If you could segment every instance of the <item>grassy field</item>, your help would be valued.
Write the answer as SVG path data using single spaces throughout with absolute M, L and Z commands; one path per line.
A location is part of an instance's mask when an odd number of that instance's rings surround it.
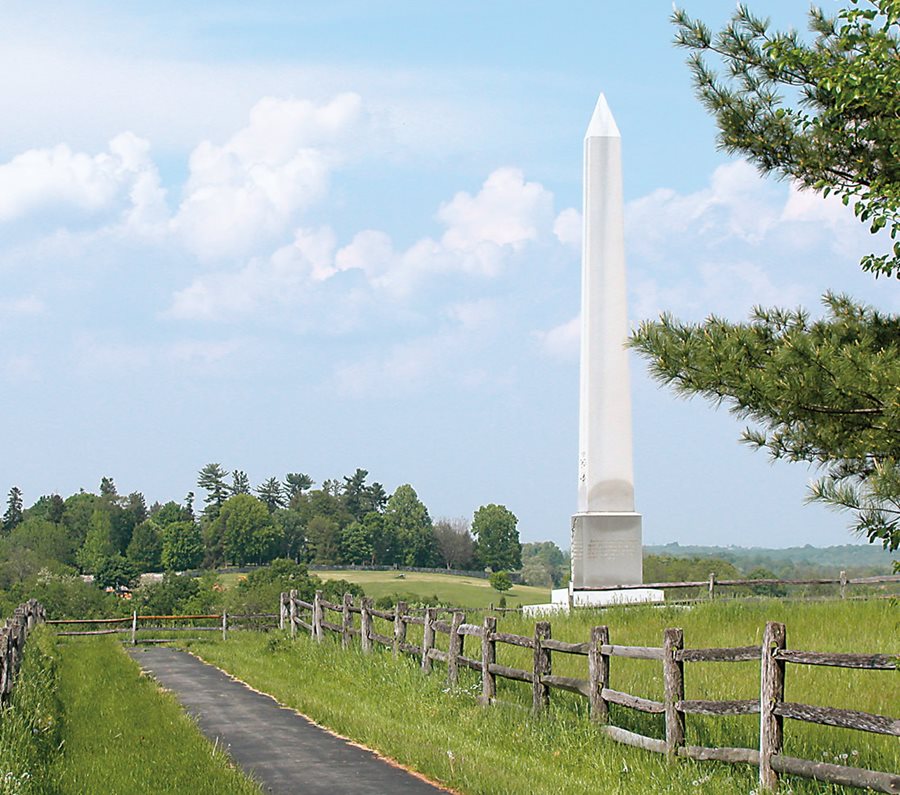
M 483 608 L 499 602 L 501 594 L 491 588 L 487 580 L 479 578 L 435 573 L 385 571 L 323 570 L 312 572 L 324 580 L 343 579 L 360 585 L 367 595 L 376 599 L 398 593 L 426 599 L 436 595 L 441 603 L 460 607 Z M 505 593 L 507 607 L 515 607 L 524 604 L 537 604 L 550 602 L 550 594 L 547 589 L 521 585 L 516 585 Z
M 448 690 L 440 663 L 431 677 L 422 676 L 414 659 L 395 662 L 385 653 L 364 656 L 330 641 L 319 645 L 302 636 L 293 641 L 274 633 L 266 636 L 247 633 L 227 641 L 193 644 L 194 652 L 317 721 L 465 793 L 608 793 L 662 792 L 747 793 L 757 788 L 755 768 L 681 761 L 671 765 L 657 755 L 612 743 L 588 722 L 585 700 L 554 690 L 550 713 L 536 720 L 529 714 L 530 686 L 504 680 L 498 682 L 501 704 L 488 709 L 477 706 L 478 676 L 465 670 L 458 690 Z M 821 651 L 896 652 L 898 610 L 888 602 L 789 603 L 774 601 L 751 603 L 713 603 L 687 608 L 636 608 L 577 613 L 552 619 L 553 638 L 586 641 L 591 625 L 608 624 L 613 643 L 660 646 L 663 627 L 682 626 L 687 647 L 758 644 L 766 620 L 780 620 L 787 624 L 788 647 Z M 900 699 L 900 676 L 894 671 L 857 671 L 789 666 L 786 699 L 895 716 Z M 785 721 L 786 754 L 895 772 L 900 768 L 900 750 L 895 738 Z M 759 663 L 699 664 L 686 665 L 686 697 L 728 699 L 758 696 Z M 688 744 L 756 747 L 758 731 L 757 716 L 717 718 L 687 717 Z M 611 687 L 657 700 L 662 696 L 662 680 L 659 663 L 616 658 L 612 664 Z M 612 707 L 612 722 L 652 736 L 663 737 L 662 719 Z M 554 673 L 586 677 L 585 658 L 555 654 Z M 497 662 L 529 669 L 530 651 L 503 646 Z M 845 790 L 801 779 L 787 779 L 793 793 L 837 793 Z M 501 630 L 531 635 L 533 623 L 518 615 L 501 619 Z M 468 654 L 478 656 L 474 639 Z M 416 642 L 415 627 L 410 626 L 410 640 Z
M 324 580 L 343 579 L 360 585 L 365 591 L 366 595 L 375 598 L 399 594 L 401 599 L 434 601 L 435 595 L 440 603 L 469 608 L 486 608 L 492 603 L 497 604 L 504 594 L 509 608 L 522 605 L 546 603 L 550 601 L 549 589 L 518 585 L 503 594 L 491 588 L 486 579 L 437 573 L 406 572 L 393 570 L 381 571 L 347 570 L 316 570 L 311 572 Z M 232 587 L 244 574 L 225 572 L 217 575 L 218 582 L 226 588 Z
M 206 740 L 170 694 L 160 691 L 153 681 L 141 675 L 138 666 L 126 656 L 119 642 L 103 638 L 90 638 L 59 643 L 60 671 L 59 695 L 63 710 L 62 753 L 57 759 L 55 777 L 60 795 L 101 792 L 116 793 L 175 793 L 190 795 L 233 793 L 237 795 L 259 795 L 261 790 L 232 765 L 226 755 Z

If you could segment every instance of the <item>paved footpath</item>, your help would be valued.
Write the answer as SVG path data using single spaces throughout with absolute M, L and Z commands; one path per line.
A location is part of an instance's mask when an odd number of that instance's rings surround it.
M 448 792 L 424 781 L 368 751 L 331 734 L 292 710 L 282 707 L 271 697 L 256 692 L 214 667 L 185 652 L 170 648 L 130 649 L 131 655 L 144 671 L 156 679 L 162 687 L 173 692 L 189 714 L 196 718 L 202 733 L 226 749 L 236 763 L 260 782 L 266 791 L 286 795 L 431 795 Z

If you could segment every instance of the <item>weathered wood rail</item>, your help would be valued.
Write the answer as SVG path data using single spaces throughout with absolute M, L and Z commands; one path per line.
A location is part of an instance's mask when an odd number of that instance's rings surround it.
M 481 624 L 467 623 L 464 611 L 454 611 L 450 621 L 440 620 L 437 608 L 426 608 L 423 616 L 410 615 L 402 601 L 392 610 L 375 610 L 371 599 L 363 598 L 357 605 L 347 593 L 340 605 L 326 601 L 318 591 L 312 602 L 301 600 L 294 591 L 280 595 L 279 625 L 294 637 L 302 627 L 319 643 L 328 631 L 340 636 L 345 649 L 358 637 L 363 651 L 371 652 L 376 645 L 390 648 L 395 657 L 403 653 L 417 658 L 424 673 L 431 672 L 435 661 L 446 664 L 449 685 L 457 686 L 460 666 L 481 673 L 481 702 L 486 705 L 496 702 L 498 677 L 531 684 L 533 710 L 540 713 L 549 705 L 551 688 L 559 688 L 588 698 L 591 717 L 612 740 L 668 756 L 758 766 L 761 790 L 777 790 L 779 773 L 889 793 L 900 793 L 900 774 L 793 758 L 784 755 L 784 718 L 900 737 L 900 719 L 850 710 L 786 702 L 784 696 L 787 665 L 794 664 L 873 670 L 897 670 L 900 654 L 841 654 L 787 649 L 785 625 L 769 621 L 761 646 L 685 649 L 682 629 L 665 628 L 659 647 L 612 644 L 608 626 L 592 627 L 589 641 L 577 643 L 552 639 L 550 622 L 537 621 L 532 637 L 497 631 L 497 617 L 484 616 Z M 723 663 L 760 661 L 760 698 L 740 700 L 685 699 L 684 669 L 685 663 Z M 759 715 L 760 748 L 715 748 L 685 744 L 686 717 L 690 715 L 720 716 Z M 653 700 L 613 689 L 610 685 L 610 660 L 614 657 L 647 660 L 661 664 L 663 685 L 662 700 Z M 611 704 L 664 717 L 665 738 L 650 737 L 609 724 Z M 587 657 L 587 678 L 554 675 L 551 661 L 556 653 Z M 532 650 L 532 665 L 529 671 L 496 663 L 498 643 Z M 422 625 L 422 645 L 407 642 L 408 624 Z M 478 657 L 465 656 L 465 638 L 478 637 L 480 645 Z M 375 631 L 373 622 L 373 617 L 394 623 L 391 636 Z M 437 648 L 435 642 L 438 632 L 449 636 L 447 651 Z M 341 614 L 340 622 L 327 620 L 328 611 Z
M 705 589 L 709 599 L 716 598 L 718 588 L 754 586 L 799 586 L 832 585 L 839 586 L 840 598 L 846 598 L 850 587 L 857 586 L 900 584 L 900 574 L 882 575 L 850 578 L 841 570 L 839 578 L 812 578 L 790 579 L 767 578 L 753 579 L 718 579 L 715 572 L 711 572 L 708 579 L 700 581 L 686 581 L 611 585 L 592 588 L 597 591 L 612 591 L 642 589 L 676 590 L 681 589 Z
M 64 629 L 56 632 L 57 636 L 92 636 L 121 634 L 130 635 L 130 644 L 155 644 L 188 640 L 184 637 L 150 638 L 138 634 L 147 630 L 167 633 L 190 632 L 221 632 L 223 640 L 227 639 L 229 632 L 237 629 L 274 627 L 278 614 L 230 614 L 225 611 L 219 614 L 165 615 L 141 615 L 134 610 L 131 617 L 107 618 L 60 619 L 46 620 L 46 624 L 60 627 L 79 626 L 93 626 L 102 628 L 75 630 Z M 198 624 L 197 621 L 214 622 L 210 624 Z
M 6 703 L 12 692 L 20 669 L 27 637 L 35 626 L 45 621 L 46 613 L 44 607 L 37 600 L 31 599 L 18 606 L 0 629 L 0 703 Z

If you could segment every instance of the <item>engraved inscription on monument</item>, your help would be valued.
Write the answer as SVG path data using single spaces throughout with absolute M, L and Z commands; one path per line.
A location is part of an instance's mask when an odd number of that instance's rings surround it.
M 579 589 L 642 582 L 641 515 L 634 513 L 593 513 L 589 514 L 578 514 L 573 517 L 571 558 L 572 562 L 572 588 Z

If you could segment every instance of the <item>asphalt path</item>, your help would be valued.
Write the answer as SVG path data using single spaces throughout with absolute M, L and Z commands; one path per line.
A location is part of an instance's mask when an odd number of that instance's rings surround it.
M 203 734 L 227 751 L 236 764 L 258 781 L 267 792 L 289 795 L 395 795 L 433 795 L 447 792 L 364 749 L 328 732 L 293 710 L 281 706 L 271 697 L 255 691 L 216 668 L 185 652 L 170 648 L 134 648 L 128 651 L 143 670 L 176 696 L 187 712 L 195 718 Z

